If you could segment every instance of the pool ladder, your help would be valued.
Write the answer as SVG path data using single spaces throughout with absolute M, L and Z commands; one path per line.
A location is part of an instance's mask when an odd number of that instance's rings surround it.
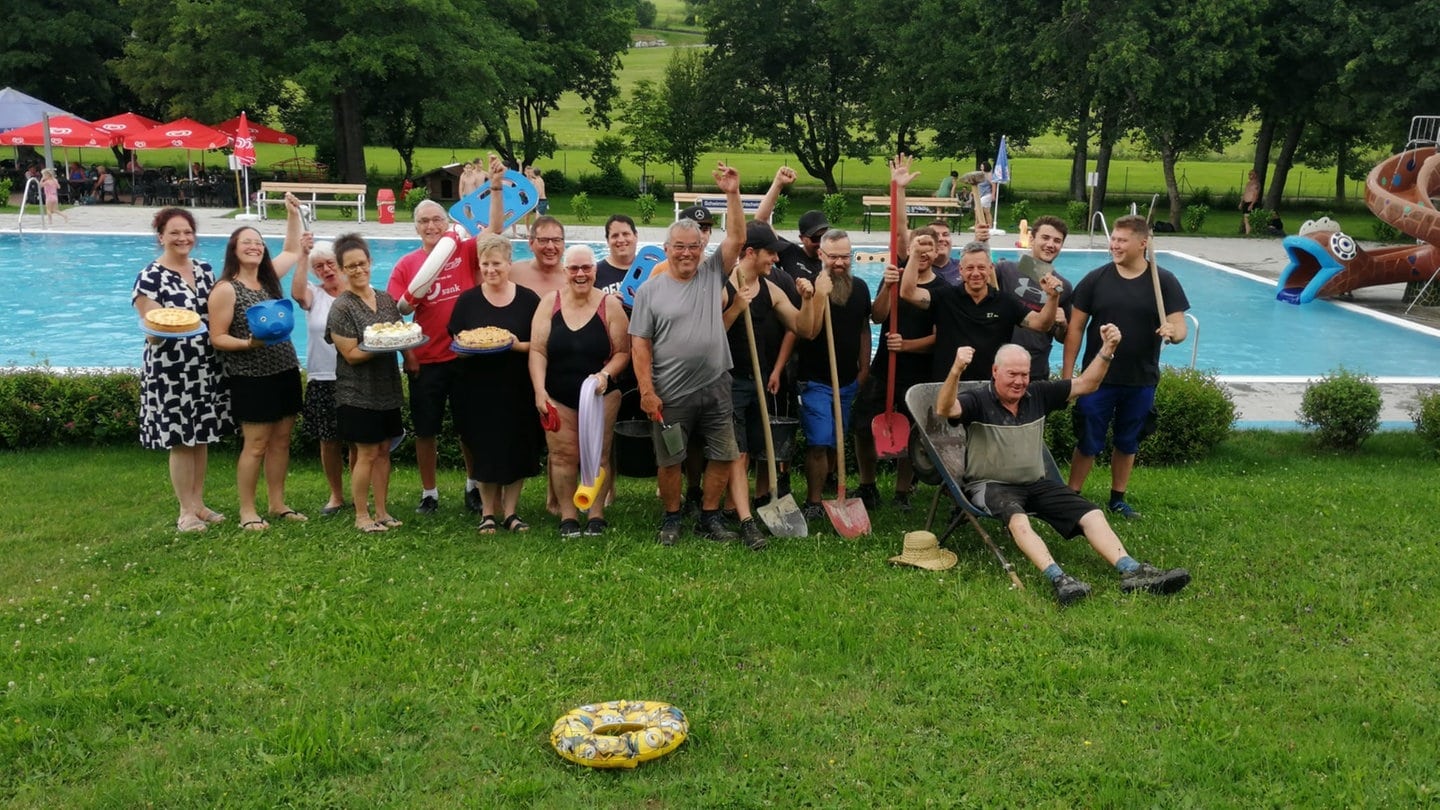
M 20 202 L 17 229 L 23 233 L 25 209 L 28 203 L 31 187 L 35 187 L 36 199 L 40 200 L 39 207 L 39 213 L 43 229 L 49 229 L 44 212 L 43 201 L 43 195 L 37 178 L 32 177 L 27 179 Z

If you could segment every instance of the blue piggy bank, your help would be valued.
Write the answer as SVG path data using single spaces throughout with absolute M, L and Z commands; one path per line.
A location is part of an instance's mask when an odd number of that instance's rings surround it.
M 252 335 L 268 344 L 278 343 L 288 340 L 294 326 L 293 301 L 286 299 L 262 301 L 246 309 L 247 321 Z

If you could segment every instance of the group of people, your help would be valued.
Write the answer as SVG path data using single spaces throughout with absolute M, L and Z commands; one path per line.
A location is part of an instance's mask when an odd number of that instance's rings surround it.
M 305 425 L 336 424 L 334 433 L 318 433 L 330 494 L 324 512 L 342 509 L 343 442 L 351 444 L 352 496 L 359 530 L 384 531 L 401 523 L 387 512 L 390 441 L 400 435 L 400 369 L 392 354 L 368 352 L 358 345 L 364 326 L 412 315 L 429 341 L 403 353 L 421 489 L 417 513 L 438 511 L 437 444 L 447 408 L 453 417 L 466 466 L 465 508 L 480 514 L 480 532 L 530 530 L 518 512 L 521 489 L 548 453 L 547 503 L 562 537 L 604 534 L 614 477 L 606 479 L 584 513 L 574 504 L 584 443 L 600 442 L 605 467 L 612 469 L 610 441 L 627 389 L 638 395 L 628 407 L 650 420 L 661 510 L 657 541 L 671 546 L 685 533 L 687 472 L 700 535 L 716 541 L 740 540 L 757 551 L 767 543 L 751 507 L 786 493 L 789 478 L 749 480 L 750 455 L 761 435 L 760 398 L 796 402 L 805 439 L 806 519 L 825 520 L 821 502 L 828 480 L 846 473 L 836 451 L 832 380 L 839 386 L 841 430 L 855 429 L 861 498 L 869 509 L 880 508 L 871 417 L 891 405 L 904 412 L 903 392 L 916 383 L 945 380 L 937 412 L 991 433 L 1000 458 L 1023 459 L 965 479 L 979 502 L 1006 521 L 1023 552 L 1050 578 L 1063 605 L 1083 597 L 1090 588 L 1059 569 L 1025 516 L 1035 512 L 1067 537 L 1082 534 L 1122 573 L 1122 589 L 1170 593 L 1189 582 L 1184 570 L 1162 571 L 1128 557 L 1101 510 L 1078 496 L 1095 458 L 1113 432 L 1111 515 L 1135 518 L 1126 494 L 1136 451 L 1153 404 L 1161 342 L 1184 340 L 1186 299 L 1176 278 L 1147 259 L 1148 222 L 1124 217 L 1113 226 L 1110 261 L 1074 285 L 1052 270 L 1068 231 L 1057 217 L 1036 220 L 1029 255 L 1018 262 L 992 262 L 985 227 L 952 258 L 950 230 L 943 219 L 899 235 L 900 255 L 891 257 L 876 291 L 853 273 L 850 237 L 814 210 L 801 216 L 798 243 L 780 238 L 766 219 L 794 172 L 782 167 L 754 219 L 746 222 L 738 172 L 722 163 L 712 175 L 726 202 L 724 236 L 707 256 L 716 219 L 703 207 L 688 208 L 667 230 L 662 260 L 626 308 L 614 287 L 636 261 L 634 221 L 616 215 L 605 225 L 610 254 L 601 262 L 585 244 L 566 247 L 564 224 L 547 214 L 536 217 L 528 237 L 533 259 L 513 261 L 499 193 L 493 194 L 489 229 L 475 238 L 454 235 L 444 208 L 427 200 L 413 210 L 420 247 L 397 262 L 383 290 L 372 287 L 369 249 L 359 236 L 340 237 L 329 251 L 300 234 L 296 209 L 284 251 L 272 261 L 257 233 L 244 227 L 232 235 L 220 280 L 189 256 L 194 223 L 182 209 L 166 209 L 155 223 L 165 254 L 143 272 L 136 286 L 136 307 L 186 305 L 208 316 L 211 335 L 147 347 L 145 445 L 169 448 L 182 531 L 222 519 L 203 504 L 204 447 L 233 413 L 246 434 L 237 480 L 244 528 L 269 526 L 253 504 L 257 473 L 264 467 L 271 517 L 302 520 L 283 500 L 289 431 L 300 408 L 298 366 L 292 344 L 256 345 L 243 324 L 244 307 L 279 294 L 277 278 L 298 262 L 316 275 L 292 279 L 291 294 L 310 314 L 310 383 L 304 399 Z M 1043 448 L 1043 414 L 1077 398 L 1078 443 L 1067 484 L 1049 488 L 1031 476 Z M 509 331 L 514 341 L 498 352 L 456 354 L 452 337 L 487 325 Z M 904 190 L 916 176 L 903 154 L 890 163 L 900 193 L 895 221 L 904 224 Z M 907 509 L 914 475 L 902 458 L 893 503 Z M 871 324 L 887 322 L 894 306 L 898 325 L 871 350 Z M 1060 380 L 1046 381 L 1054 341 L 1064 344 Z M 486 181 L 498 192 L 504 167 L 492 156 Z M 883 382 L 893 361 L 897 379 L 892 403 Z M 990 386 L 956 392 L 959 380 L 987 380 Z M 1158 277 L 1164 318 L 1158 320 L 1152 277 Z M 1085 374 L 1070 379 L 1083 345 Z M 220 355 L 228 387 L 211 366 Z M 415 280 L 428 261 L 434 280 Z

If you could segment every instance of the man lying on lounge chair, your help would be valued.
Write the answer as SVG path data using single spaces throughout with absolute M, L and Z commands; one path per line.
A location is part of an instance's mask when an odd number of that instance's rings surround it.
M 1120 572 L 1122 592 L 1141 590 L 1170 595 L 1186 587 L 1191 577 L 1185 569 L 1161 570 L 1129 556 L 1100 508 L 1063 484 L 1047 477 L 1042 454 L 1045 414 L 1063 408 L 1069 400 L 1098 389 L 1121 338 L 1120 330 L 1110 323 L 1099 328 L 1104 347 L 1080 376 L 1074 379 L 1030 382 L 1030 354 L 1017 344 L 1006 344 L 996 353 L 990 385 L 957 393 L 958 380 L 975 355 L 971 346 L 957 348 L 954 363 L 937 395 L 936 414 L 967 426 L 966 467 L 962 485 L 971 501 L 1005 523 L 1018 547 L 1051 581 L 1061 607 L 1077 602 L 1090 594 L 1091 586 L 1063 572 L 1030 522 L 1027 512 L 1032 512 L 1067 539 L 1083 534 L 1095 551 Z

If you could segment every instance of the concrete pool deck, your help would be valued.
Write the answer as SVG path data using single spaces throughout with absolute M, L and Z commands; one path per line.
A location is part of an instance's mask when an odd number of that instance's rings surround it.
M 1263 237 L 1201 237 L 1160 234 L 1157 247 L 1242 270 L 1268 279 L 1277 279 L 1287 260 L 1278 239 Z M 70 220 L 46 229 L 34 208 L 29 208 L 20 227 L 7 215 L 0 223 L 0 232 L 53 233 L 146 233 L 158 207 L 109 204 L 64 208 Z M 1307 381 L 1303 378 L 1226 377 L 1242 421 L 1273 426 L 1293 424 Z M 1392 425 L 1411 424 L 1409 412 L 1419 393 L 1439 387 L 1433 380 L 1440 370 L 1439 356 L 1417 362 L 1417 378 L 1384 378 L 1380 382 L 1383 400 L 1381 420 Z M 1440 330 L 1440 307 L 1416 307 L 1407 314 L 1401 300 L 1402 284 L 1356 290 L 1351 304 L 1427 327 Z M 395 224 L 385 226 L 374 221 L 358 224 L 353 221 L 324 220 L 314 223 L 314 233 L 323 238 L 356 231 L 370 238 L 414 239 L 414 230 L 403 211 Z M 192 208 L 201 235 L 227 235 L 239 224 L 230 209 Z M 565 224 L 568 240 L 604 242 L 603 225 Z M 1093 239 L 1084 233 L 1070 236 L 1065 247 L 1071 250 L 1106 247 L 1103 234 Z M 883 232 L 865 233 L 850 231 L 856 246 L 884 246 L 889 237 Z M 284 219 L 248 222 L 266 235 L 284 235 Z M 663 242 L 665 227 L 640 227 L 641 242 Z M 996 245 L 1012 245 L 1013 237 L 998 237 Z

